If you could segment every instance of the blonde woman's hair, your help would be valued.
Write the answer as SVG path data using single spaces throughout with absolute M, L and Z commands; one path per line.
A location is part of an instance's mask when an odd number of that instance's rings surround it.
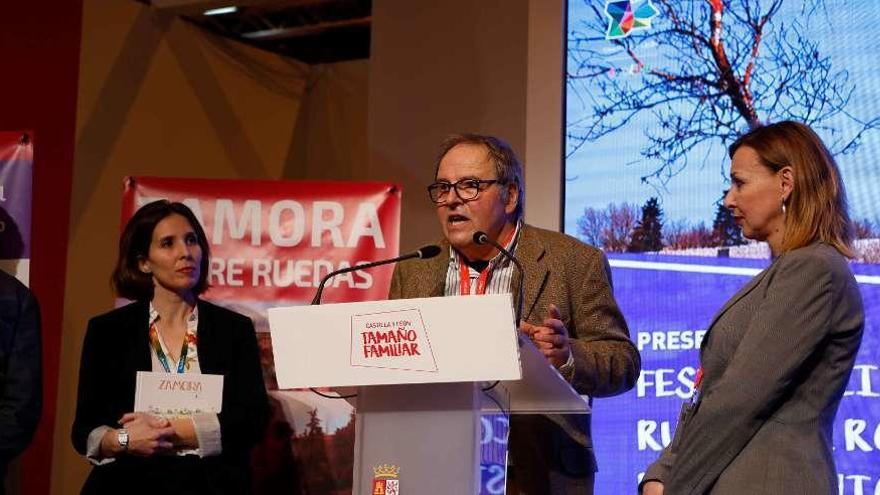
M 849 217 L 844 185 L 834 158 L 816 133 L 807 125 L 792 121 L 783 121 L 756 128 L 736 140 L 729 148 L 730 158 L 741 147 L 745 146 L 753 150 L 759 155 L 762 165 L 775 172 L 788 165 L 793 169 L 794 187 L 786 201 L 785 232 L 782 244 L 782 253 L 820 241 L 835 247 L 842 255 L 852 258 L 854 254 L 852 249 L 853 227 Z

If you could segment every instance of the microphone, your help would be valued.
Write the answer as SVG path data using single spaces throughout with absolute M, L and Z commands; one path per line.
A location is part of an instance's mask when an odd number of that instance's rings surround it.
M 519 288 L 517 296 L 517 306 L 515 315 L 516 323 L 516 328 L 519 329 L 522 316 L 524 300 L 524 289 L 523 284 L 524 270 L 519 260 L 510 252 L 497 242 L 489 237 L 484 231 L 476 231 L 473 236 L 473 242 L 478 245 L 490 245 L 496 248 L 505 257 L 514 263 L 518 271 L 518 284 Z
M 363 263 L 333 271 L 322 278 L 317 291 L 310 304 L 313 305 L 320 305 L 324 287 L 327 281 L 337 275 L 363 269 L 367 269 L 383 265 L 390 264 L 413 258 L 426 259 L 432 258 L 440 254 L 441 248 L 436 245 L 426 245 L 415 251 L 396 257 L 367 263 Z

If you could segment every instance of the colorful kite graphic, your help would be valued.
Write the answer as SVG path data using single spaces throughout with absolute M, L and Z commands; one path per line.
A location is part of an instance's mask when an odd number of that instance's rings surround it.
M 651 26 L 651 19 L 658 15 L 659 11 L 651 4 L 651 0 L 607 0 L 605 8 L 605 12 L 609 19 L 609 23 L 606 35 L 607 40 L 622 38 L 628 36 L 631 32 L 644 29 L 649 29 Z

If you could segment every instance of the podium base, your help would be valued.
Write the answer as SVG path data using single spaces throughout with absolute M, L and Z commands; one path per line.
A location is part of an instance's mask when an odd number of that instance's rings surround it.
M 360 495 L 374 495 L 374 481 L 396 478 L 379 476 L 373 471 L 381 466 L 396 466 L 399 493 L 425 495 L 478 494 L 480 478 L 481 391 L 476 383 L 453 383 L 359 387 L 356 402 L 356 436 L 354 458 L 353 493 Z M 389 473 L 379 471 L 380 476 Z

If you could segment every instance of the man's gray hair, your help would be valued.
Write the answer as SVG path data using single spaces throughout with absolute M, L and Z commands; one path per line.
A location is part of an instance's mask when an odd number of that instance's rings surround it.
M 450 135 L 442 143 L 435 164 L 435 179 L 439 170 L 440 163 L 445 155 L 453 148 L 460 144 L 481 145 L 485 147 L 490 159 L 494 165 L 496 173 L 496 178 L 502 186 L 513 183 L 517 189 L 517 206 L 514 212 L 514 219 L 518 221 L 523 217 L 525 204 L 524 195 L 523 169 L 521 163 L 510 145 L 502 139 L 492 136 L 468 133 Z M 505 186 L 502 198 L 506 201 L 507 190 Z

